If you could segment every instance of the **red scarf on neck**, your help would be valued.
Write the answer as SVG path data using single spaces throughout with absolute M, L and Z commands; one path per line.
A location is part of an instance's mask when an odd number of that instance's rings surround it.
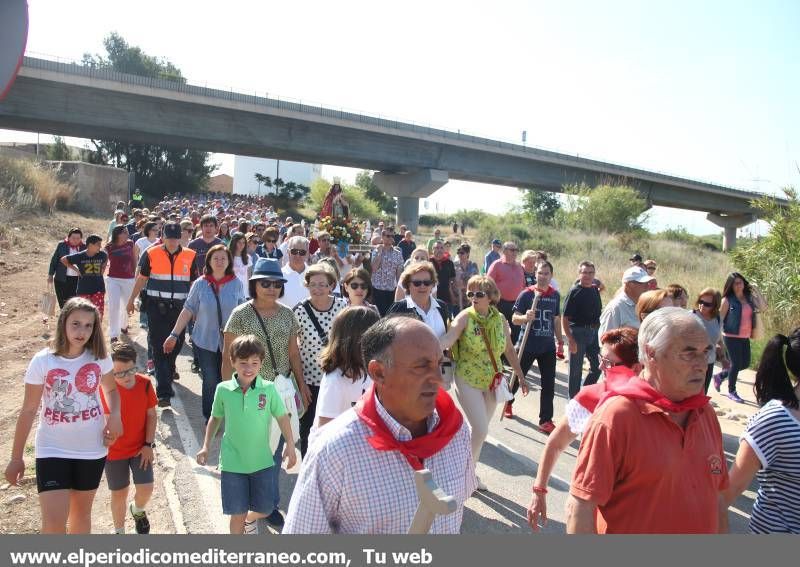
M 643 400 L 671 413 L 681 413 L 687 411 L 698 409 L 705 406 L 711 398 L 701 393 L 685 399 L 680 402 L 674 402 L 666 398 L 662 393 L 657 391 L 648 383 L 643 379 L 631 379 L 625 383 L 617 386 L 609 387 L 606 393 L 600 401 L 598 405 L 602 403 L 609 398 L 620 395 L 632 400 L 636 399 Z
M 219 293 L 222 286 L 226 283 L 236 279 L 236 276 L 232 274 L 223 276 L 220 280 L 216 280 L 213 275 L 209 274 L 210 275 L 204 275 L 203 277 L 209 284 L 212 288 L 216 290 L 216 293 Z
M 636 375 L 633 370 L 628 367 L 623 365 L 619 365 L 608 369 L 604 373 L 604 381 L 582 387 L 574 399 L 579 404 L 591 413 L 593 413 L 605 394 L 609 391 L 620 387 Z
M 436 397 L 436 408 L 440 421 L 436 428 L 428 434 L 415 438 L 409 441 L 400 441 L 396 439 L 377 411 L 374 383 L 357 403 L 354 409 L 359 418 L 368 426 L 372 433 L 367 439 L 368 443 L 375 449 L 379 451 L 399 451 L 406 459 L 414 470 L 421 470 L 423 466 L 423 460 L 429 458 L 442 450 L 459 430 L 463 422 L 463 416 L 447 393 L 440 388 Z

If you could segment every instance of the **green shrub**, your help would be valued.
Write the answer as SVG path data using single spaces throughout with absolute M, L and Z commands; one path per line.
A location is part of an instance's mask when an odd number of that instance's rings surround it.
M 613 186 L 603 185 L 593 188 L 584 185 L 568 187 L 565 191 L 568 195 L 566 216 L 560 217 L 569 226 L 591 233 L 606 232 L 614 234 L 625 233 L 641 229 L 647 218 L 646 212 L 648 208 L 646 201 L 634 188 L 623 186 Z

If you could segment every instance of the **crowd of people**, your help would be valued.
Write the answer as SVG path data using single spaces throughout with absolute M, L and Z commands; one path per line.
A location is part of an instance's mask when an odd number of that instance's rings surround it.
M 25 472 L 24 448 L 37 414 L 36 477 L 44 533 L 88 533 L 95 491 L 106 473 L 115 533 L 124 533 L 127 509 L 138 533 L 150 533 L 146 508 L 152 493 L 157 410 L 171 408 L 178 356 L 189 333 L 193 370 L 200 375 L 205 429 L 197 462 L 205 466 L 222 424 L 219 458 L 222 509 L 233 533 L 255 533 L 261 517 L 284 533 L 405 533 L 418 504 L 413 472 L 429 468 L 437 485 L 457 501 L 456 512 L 434 518 L 431 533 L 459 533 L 465 501 L 477 490 L 491 489 L 474 471 L 498 404 L 505 418 L 514 419 L 514 394 L 528 395 L 528 372 L 536 364 L 540 389 L 538 429 L 548 437 L 533 484 L 527 519 L 535 532 L 546 522 L 548 482 L 558 456 L 577 437 L 582 437 L 567 507 L 568 533 L 717 533 L 727 531 L 727 508 L 758 474 L 760 487 L 750 522 L 751 532 L 800 532 L 800 384 L 800 330 L 772 338 L 762 356 L 754 390 L 761 409 L 750 421 L 731 470 L 727 468 L 720 427 L 706 393 L 727 381 L 727 397 L 739 404 L 738 374 L 750 365 L 750 339 L 762 332 L 765 301 L 741 273 L 731 273 L 721 291 L 706 287 L 691 304 L 684 285 L 658 286 L 656 262 L 634 253 L 611 300 L 604 307 L 595 263 L 583 260 L 562 294 L 546 251 L 521 250 L 514 241 L 493 240 L 480 265 L 469 258 L 474 248 L 462 236 L 454 250 L 440 229 L 421 247 L 406 226 L 364 223 L 364 242 L 343 251 L 328 232 L 290 217 L 282 219 L 260 199 L 230 195 L 168 196 L 148 210 L 140 200 L 119 204 L 105 236 L 72 228 L 54 250 L 48 274 L 61 308 L 53 344 L 34 355 L 25 376 L 25 394 L 5 477 L 16 484 Z M 280 510 L 279 474 L 296 463 L 296 445 L 303 461 L 285 519 Z M 138 353 L 128 338 L 130 317 L 138 310 L 147 337 L 146 372 L 137 371 Z M 568 401 L 564 415 L 556 418 L 554 404 L 557 360 L 568 360 Z M 349 208 L 335 185 L 330 194 L 333 211 L 349 215 Z M 108 312 L 108 336 L 101 323 Z

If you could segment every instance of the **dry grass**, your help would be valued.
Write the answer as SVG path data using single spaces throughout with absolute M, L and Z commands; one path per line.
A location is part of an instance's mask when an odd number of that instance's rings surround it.
M 75 193 L 75 186 L 58 178 L 58 173 L 46 166 L 33 161 L 9 157 L 4 155 L 0 155 L 0 220 L 3 224 L 13 217 L 23 214 L 41 211 L 51 212 L 60 207 L 64 207 L 70 203 Z

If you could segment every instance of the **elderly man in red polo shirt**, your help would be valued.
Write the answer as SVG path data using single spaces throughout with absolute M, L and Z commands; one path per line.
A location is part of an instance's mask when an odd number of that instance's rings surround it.
M 644 366 L 641 376 L 609 389 L 589 423 L 581 444 L 567 504 L 567 533 L 721 533 L 727 531 L 727 517 L 720 491 L 729 484 L 720 426 L 715 413 L 704 394 L 704 366 L 710 346 L 702 324 L 689 312 L 670 306 L 646 317 L 639 331 L 639 357 Z
M 497 308 L 505 316 L 510 326 L 513 345 L 517 343 L 520 327 L 512 322 L 513 309 L 516 299 L 525 288 L 525 275 L 523 266 L 517 260 L 519 249 L 515 243 L 510 241 L 503 244 L 501 258 L 492 263 L 486 274 L 494 280 L 501 295 Z

